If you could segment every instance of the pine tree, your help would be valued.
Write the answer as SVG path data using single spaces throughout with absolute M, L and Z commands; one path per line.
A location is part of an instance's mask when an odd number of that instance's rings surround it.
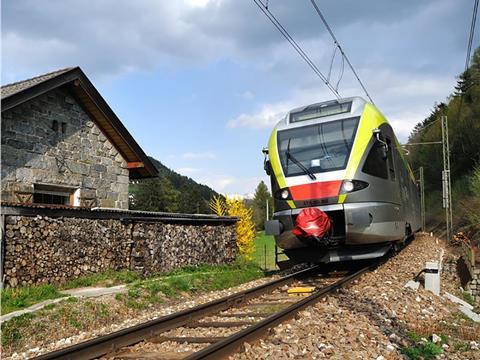
M 261 230 L 264 229 L 264 224 L 266 220 L 266 216 L 267 202 L 268 201 L 269 210 L 269 214 L 272 215 L 273 204 L 272 197 L 270 193 L 266 184 L 262 180 L 256 188 L 253 203 L 253 216 L 255 224 L 257 230 Z
M 130 209 L 137 210 L 167 212 L 174 212 L 178 210 L 177 206 L 178 192 L 173 187 L 169 180 L 164 177 L 160 177 L 156 178 L 143 180 L 136 184 L 130 185 Z

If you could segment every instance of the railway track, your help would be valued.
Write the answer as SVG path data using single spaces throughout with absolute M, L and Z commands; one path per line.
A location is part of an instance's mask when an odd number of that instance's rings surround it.
M 176 359 L 216 359 L 225 357 L 241 348 L 243 343 L 253 341 L 263 336 L 270 329 L 293 316 L 304 308 L 313 304 L 326 295 L 331 293 L 357 278 L 365 272 L 379 264 L 379 261 L 350 271 L 327 273 L 324 267 L 316 266 L 299 271 L 251 289 L 239 292 L 223 298 L 106 335 L 37 357 L 38 360 L 67 359 Z M 289 286 L 312 287 L 316 289 L 307 296 L 290 296 L 286 291 Z

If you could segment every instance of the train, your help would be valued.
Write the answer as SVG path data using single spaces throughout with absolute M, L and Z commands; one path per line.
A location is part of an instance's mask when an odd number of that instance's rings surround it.
M 263 149 L 265 155 L 264 168 L 270 178 L 274 207 L 272 218 L 265 223 L 265 234 L 273 235 L 277 244 L 293 263 L 329 263 L 371 259 L 383 256 L 391 250 L 400 248 L 421 229 L 420 188 L 403 150 L 390 124 L 374 104 L 359 97 L 351 97 L 312 104 L 291 110 L 277 123 L 272 132 L 267 147 Z

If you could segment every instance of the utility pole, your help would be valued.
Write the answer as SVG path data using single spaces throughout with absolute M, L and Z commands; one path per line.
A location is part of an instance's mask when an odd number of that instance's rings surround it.
M 426 227 L 425 200 L 425 196 L 424 185 L 425 187 L 424 180 L 424 169 L 425 168 L 421 167 L 419 168 L 420 174 L 420 182 L 421 202 L 421 213 L 422 227 L 422 231 L 426 232 Z
M 445 209 L 446 223 L 446 237 L 448 242 L 452 241 L 453 223 L 452 201 L 451 190 L 450 161 L 448 131 L 448 123 L 447 116 L 442 116 L 441 122 L 442 124 L 442 137 L 443 159 L 444 170 L 442 172 L 442 183 L 443 205 Z
M 268 222 L 269 218 L 269 202 L 267 198 L 266 200 L 266 219 Z

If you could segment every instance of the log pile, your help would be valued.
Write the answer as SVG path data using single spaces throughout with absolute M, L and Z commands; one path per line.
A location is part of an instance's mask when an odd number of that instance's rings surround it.
M 4 280 L 5 284 L 12 287 L 33 285 L 45 283 L 56 284 L 64 283 L 71 279 L 108 270 L 130 269 L 144 275 L 165 271 L 187 265 L 194 265 L 202 263 L 219 264 L 233 261 L 236 255 L 235 234 L 235 225 L 206 226 L 154 223 L 127 223 L 114 219 L 90 219 L 65 217 L 53 218 L 47 217 L 7 216 L 5 223 L 5 239 Z
M 470 244 L 470 240 L 466 235 L 465 233 L 460 231 L 460 232 L 457 233 L 453 235 L 452 244 L 452 245 L 456 246 L 460 246 L 463 244 L 469 245 Z

